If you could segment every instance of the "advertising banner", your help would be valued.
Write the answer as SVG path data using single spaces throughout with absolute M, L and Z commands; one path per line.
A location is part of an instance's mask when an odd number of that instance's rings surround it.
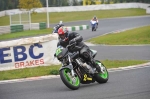
M 0 48 L 0 71 L 3 70 L 17 69 L 29 67 L 42 66 L 46 66 L 54 64 L 60 64 L 58 60 L 56 59 L 54 59 L 54 54 L 57 47 L 57 42 L 59 41 L 55 40 L 49 40 L 49 41 L 38 43 L 28 44 L 12 46 L 8 47 L 4 47 Z

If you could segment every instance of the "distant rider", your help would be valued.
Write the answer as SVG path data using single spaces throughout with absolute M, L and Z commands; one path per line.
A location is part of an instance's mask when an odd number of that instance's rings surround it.
M 98 27 L 98 19 L 95 15 L 91 20 L 91 22 L 94 21 L 96 21 Z
M 58 33 L 58 29 L 62 26 L 64 26 L 62 21 L 59 22 L 59 23 L 55 25 L 53 29 L 53 33 Z

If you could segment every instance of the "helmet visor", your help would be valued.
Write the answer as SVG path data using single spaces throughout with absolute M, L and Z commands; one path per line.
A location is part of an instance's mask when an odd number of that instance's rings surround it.
M 59 34 L 59 36 L 63 41 L 65 38 L 65 34 Z

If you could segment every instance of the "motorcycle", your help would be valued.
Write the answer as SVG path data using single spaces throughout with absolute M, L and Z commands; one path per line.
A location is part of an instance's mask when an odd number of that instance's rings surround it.
M 97 22 L 98 21 L 91 20 L 91 23 L 92 31 L 96 31 L 97 27 L 98 29 Z
M 69 45 L 65 48 L 61 47 L 63 46 L 58 46 L 55 53 L 55 57 L 62 63 L 62 66 L 59 70 L 60 77 L 63 83 L 69 88 L 73 90 L 77 90 L 80 86 L 80 82 L 82 84 L 88 84 L 96 82 L 101 83 L 106 83 L 108 81 L 109 75 L 107 69 L 101 61 L 95 60 L 96 64 L 98 64 L 100 66 L 101 70 L 100 72 L 97 72 L 96 68 L 94 68 L 90 62 L 85 62 L 83 58 L 80 57 L 79 53 L 80 52 L 75 50 L 79 48 L 76 46 L 75 45 L 77 44 L 72 44 L 70 45 Z M 92 53 L 92 57 L 94 58 L 96 56 L 97 52 L 98 51 L 90 49 Z

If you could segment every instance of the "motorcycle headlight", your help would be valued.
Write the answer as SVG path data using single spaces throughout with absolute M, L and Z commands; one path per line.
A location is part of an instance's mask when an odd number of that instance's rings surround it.
M 57 58 L 60 59 L 62 58 L 62 55 L 58 55 Z

